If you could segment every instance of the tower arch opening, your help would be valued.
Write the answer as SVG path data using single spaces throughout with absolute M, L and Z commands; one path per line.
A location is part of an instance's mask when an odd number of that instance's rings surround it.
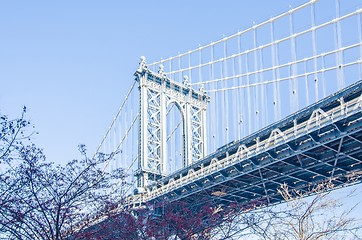
M 167 174 L 170 174 L 186 166 L 185 151 L 185 124 L 184 113 L 179 103 L 175 101 L 171 101 L 167 104 L 166 113 L 166 155 L 165 159 L 166 169 Z

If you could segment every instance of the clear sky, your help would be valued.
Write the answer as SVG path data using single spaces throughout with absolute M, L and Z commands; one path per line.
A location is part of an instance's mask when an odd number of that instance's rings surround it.
M 40 147 L 44 148 L 48 161 L 62 163 L 78 157 L 77 145 L 81 143 L 86 144 L 91 154 L 95 151 L 134 79 L 133 74 L 138 66 L 139 58 L 142 54 L 151 62 L 196 48 L 201 44 L 206 44 L 251 26 L 254 21 L 258 23 L 289 9 L 290 5 L 295 6 L 307 1 L 291 0 L 204 0 L 154 1 L 78 0 L 49 1 L 45 0 L 20 1 L 0 0 L 0 112 L 11 117 L 19 117 L 23 106 L 27 105 L 29 117 L 39 133 L 33 140 Z
M 306 1 L 284 0 L 266 0 L 252 1 L 230 0 L 218 1 L 214 0 L 152 1 L 118 1 L 114 0 L 102 1 L 88 0 L 66 1 L 12 1 L 0 0 L 0 113 L 15 117 L 19 115 L 24 104 L 28 107 L 28 116 L 40 134 L 33 138 L 38 146 L 44 148 L 48 161 L 63 162 L 79 157 L 76 146 L 81 143 L 86 144 L 91 154 L 95 150 L 122 101 L 128 88 L 134 80 L 133 74 L 138 66 L 139 56 L 144 55 L 151 62 L 177 54 L 197 47 L 251 26 L 254 21 L 258 23 L 289 9 L 289 5 L 295 6 Z

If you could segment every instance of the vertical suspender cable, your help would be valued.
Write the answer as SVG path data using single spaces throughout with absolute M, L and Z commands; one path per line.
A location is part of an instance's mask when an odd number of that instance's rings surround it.
M 118 126 L 119 125 L 115 124 L 114 129 L 113 145 L 112 149 L 115 149 L 117 145 L 118 139 Z M 118 169 L 119 167 L 119 154 L 117 154 L 114 159 L 114 164 L 113 164 L 115 169 Z
M 334 25 L 335 27 L 335 46 L 338 50 L 336 53 L 336 62 L 338 67 L 337 72 L 338 90 L 343 88 L 345 85 L 344 75 L 343 70 L 344 72 L 343 65 L 343 56 L 344 52 L 342 49 L 342 37 L 341 30 L 340 21 L 336 21 Z M 340 16 L 340 4 L 339 0 L 335 0 L 336 14 L 336 15 L 337 20 Z
M 305 106 L 309 106 L 309 89 L 308 76 L 310 75 L 305 74 L 304 78 L 305 84 L 305 102 L 306 100 Z M 307 61 L 304 61 L 304 73 L 307 73 Z
M 181 68 L 181 57 L 178 57 L 178 70 L 182 69 Z M 180 70 L 178 75 L 179 75 L 178 81 L 179 79 L 179 82 L 182 82 L 182 76 L 183 78 L 182 74 L 182 70 L 181 72 Z
M 211 129 L 215 129 L 213 123 L 213 117 L 211 114 L 211 113 L 213 109 L 213 103 L 215 100 L 216 99 L 211 99 L 209 104 L 207 108 L 207 125 L 206 123 L 207 130 L 206 130 L 208 135 L 207 138 L 208 143 L 207 144 L 209 152 L 211 152 L 214 150 L 213 147 L 213 131 L 211 131 Z M 207 79 L 212 79 L 212 64 L 209 64 L 207 68 L 208 70 L 208 75 Z M 212 89 L 212 84 L 208 83 L 207 82 L 207 86 L 205 86 L 205 89 L 210 90 Z M 209 58 L 210 56 L 209 63 L 211 60 L 212 50 L 212 47 L 210 47 Z
M 359 11 L 358 15 L 357 16 L 357 22 L 359 37 L 359 44 L 360 42 L 359 49 L 359 61 L 360 59 L 359 68 L 359 78 L 361 81 L 362 77 L 362 11 Z
M 110 133 L 108 137 L 107 151 L 106 154 L 110 154 L 115 150 L 112 147 L 112 132 L 114 131 L 110 131 Z M 108 163 L 108 166 L 106 171 L 108 171 L 108 173 L 111 169 L 112 171 L 112 163 L 110 163 L 112 162 Z M 109 160 L 112 161 L 112 159 Z
M 217 105 L 217 94 L 218 93 L 214 92 L 214 115 L 215 113 L 216 117 L 211 117 L 213 120 L 213 134 L 212 139 L 213 137 L 213 141 L 214 151 L 216 148 L 216 143 L 217 135 L 216 137 L 218 126 L 218 118 L 219 120 Z M 211 50 L 211 63 L 212 61 L 211 68 L 211 79 L 215 79 L 215 73 L 214 64 L 215 66 L 214 59 L 214 54 L 215 48 L 214 50 L 214 45 L 212 45 Z M 213 84 L 213 89 L 217 89 L 217 84 L 215 81 Z
M 245 106 L 245 102 L 243 101 L 243 97 L 242 93 L 243 89 L 239 88 L 237 91 L 238 101 L 236 102 L 238 110 L 238 122 L 237 122 L 239 127 L 238 130 L 238 139 L 242 139 L 240 138 L 245 135 L 245 130 L 243 127 L 246 125 L 243 123 L 244 113 L 244 109 L 248 106 Z M 239 69 L 238 73 L 241 75 L 243 73 L 242 68 L 242 59 L 240 54 L 241 52 L 241 34 L 238 34 L 238 54 L 239 52 L 238 61 L 238 69 Z M 238 86 L 241 86 L 242 84 L 242 78 L 240 77 L 238 77 Z
M 280 85 L 280 81 L 276 81 L 276 109 L 277 115 L 276 119 L 279 120 L 281 119 L 281 111 L 282 113 L 281 104 L 281 100 Z M 280 79 L 280 75 L 279 58 L 279 43 L 277 42 L 273 45 L 275 46 L 274 50 L 275 56 L 275 63 L 276 75 L 276 79 Z M 275 42 L 275 33 L 274 22 L 276 21 L 273 21 L 273 29 L 272 33 L 274 37 L 273 38 L 273 42 Z
M 229 141 L 229 125 L 230 127 L 229 120 L 229 104 L 227 91 L 222 91 L 223 93 L 224 103 L 223 108 L 225 112 L 222 116 L 225 116 L 225 143 L 228 143 Z M 224 69 L 223 73 L 223 77 L 226 78 L 228 77 L 227 60 L 226 61 L 227 53 L 227 40 L 225 40 L 224 43 L 224 56 L 223 69 Z M 224 78 L 223 83 L 223 88 L 226 88 L 227 81 Z
M 288 91 L 289 99 L 289 109 L 287 113 L 288 114 L 290 114 L 295 111 L 294 110 L 295 102 L 294 97 L 293 82 L 294 78 L 293 73 L 293 64 L 289 64 L 288 69 L 289 78 L 288 81 L 289 93 Z M 289 12 L 288 17 L 289 15 L 289 32 L 290 36 L 292 36 L 288 41 L 290 44 L 290 48 L 288 54 L 290 54 L 290 55 L 292 59 L 293 45 L 293 36 L 292 31 L 293 33 L 292 26 L 292 15 L 291 6 L 288 7 L 290 8 Z
M 313 55 L 313 60 L 314 70 L 313 68 L 314 74 L 314 83 L 315 97 L 315 101 L 318 101 L 319 99 L 318 81 L 317 68 L 317 58 L 315 57 L 317 54 L 317 46 L 316 37 L 316 33 L 315 26 L 316 28 L 315 10 L 315 3 L 312 3 L 311 8 L 312 26 L 312 37 Z
M 128 169 L 131 163 L 130 164 L 129 155 L 130 150 L 129 148 L 128 135 L 127 130 L 122 137 L 122 138 L 126 139 L 123 141 L 122 148 L 125 153 L 124 160 L 125 166 Z M 130 113 L 130 110 L 132 106 L 131 107 L 128 100 L 125 110 L 124 123 L 125 129 L 127 129 L 132 125 L 128 122 L 130 121 L 131 122 L 133 120 L 128 120 L 132 118 L 132 117 Z
M 291 39 L 290 38 L 291 44 L 291 53 L 292 61 L 293 63 L 291 67 L 292 69 L 292 90 L 290 94 L 291 94 L 293 106 L 290 113 L 295 112 L 299 109 L 299 104 L 298 99 L 299 101 L 298 94 L 298 79 L 296 79 L 297 71 L 297 66 L 295 62 L 297 61 L 296 37 L 294 35 L 294 20 L 293 15 L 294 11 L 292 10 L 289 15 L 289 20 Z
M 253 74 L 254 76 L 254 83 L 259 83 L 258 75 L 257 71 L 259 70 L 258 62 L 258 58 L 257 39 L 257 33 L 255 25 L 255 23 L 254 22 L 253 31 L 253 41 L 254 51 L 253 49 L 254 57 L 254 69 L 255 73 Z M 256 121 L 255 127 L 254 130 L 255 131 L 259 130 L 260 126 L 260 117 L 261 115 L 259 111 L 260 104 L 259 93 L 259 86 L 256 86 L 255 88 L 254 103 L 254 110 Z
M 130 136 L 128 142 L 129 140 L 131 147 L 130 145 L 131 151 L 129 163 L 130 173 L 129 173 L 131 177 L 131 182 L 133 182 L 132 176 L 134 175 L 132 166 L 134 157 L 135 150 L 135 146 L 137 146 L 138 145 L 134 145 L 133 141 L 134 137 L 134 129 L 136 128 L 138 128 L 133 126 L 130 132 Z M 132 118 L 134 117 L 133 112 L 134 112 L 133 107 L 134 107 L 133 102 L 133 96 L 131 99 L 131 104 L 130 102 L 131 108 L 131 114 Z M 137 125 L 138 124 L 134 125 L 137 126 Z
M 168 159 L 168 169 L 166 166 L 166 171 L 168 170 L 168 173 L 171 173 L 172 171 L 172 164 L 176 164 L 172 161 L 176 162 L 176 159 L 174 155 L 175 153 L 173 146 L 174 144 L 172 138 L 171 136 L 168 145 L 166 140 L 166 146 L 170 146 L 169 149 L 166 150 L 166 156 Z M 168 134 L 167 129 L 167 125 L 168 127 L 168 129 L 172 129 L 172 126 L 174 126 L 174 122 L 169 118 L 166 117 L 166 125 L 167 123 L 166 130 L 166 137 L 167 139 Z M 173 69 L 172 66 L 172 60 L 170 60 L 170 71 L 171 73 Z M 174 76 L 170 76 L 174 81 L 175 79 L 175 74 L 172 75 Z M 165 107 L 167 108 L 167 106 Z M 167 109 L 166 110 L 167 113 Z M 171 117 L 172 118 L 172 114 Z M 181 148 L 182 150 L 182 147 Z
M 239 116 L 238 101 L 239 103 L 238 89 L 234 89 L 236 90 L 231 90 L 233 94 L 231 99 L 232 101 L 231 102 L 233 106 L 233 113 L 231 117 L 232 123 L 230 126 L 231 127 L 233 131 L 229 131 L 233 133 L 232 138 L 235 139 L 240 139 L 239 135 L 240 131 L 240 127 L 238 123 Z M 237 78 L 235 78 L 236 72 L 235 67 L 237 58 L 233 58 L 232 65 L 233 85 L 233 86 L 237 86 Z
M 309 90 L 308 75 L 306 74 L 304 75 L 305 87 L 305 102 L 306 100 L 305 106 L 308 106 L 309 104 Z M 304 60 L 304 73 L 307 73 L 307 60 Z M 313 20 L 311 20 L 311 26 L 310 26 L 311 28 L 314 27 L 313 24 Z M 313 6 L 313 4 L 311 4 L 310 8 L 314 7 Z M 309 17 L 312 19 L 312 16 Z
M 176 141 L 176 137 L 175 139 L 172 134 L 173 128 L 175 126 L 174 115 L 172 111 L 169 111 L 167 108 L 166 112 L 171 116 L 166 116 L 166 121 L 167 127 L 166 125 L 167 132 L 166 130 L 166 135 L 168 142 L 168 144 L 166 141 L 166 146 L 170 146 L 169 147 L 167 150 L 168 168 L 168 173 L 170 173 L 173 171 L 173 167 L 175 167 L 176 162 L 178 159 L 176 161 L 175 154 L 175 150 L 174 146 Z M 180 146 L 180 149 L 182 149 L 182 146 Z M 172 104 L 171 109 L 173 106 Z
M 218 112 L 221 119 L 220 121 L 220 125 L 219 127 L 221 136 L 220 137 L 218 142 L 218 146 L 219 146 L 225 143 L 225 131 L 224 133 L 225 125 L 226 125 L 225 122 L 224 108 L 225 100 L 225 91 L 221 91 L 220 94 L 220 98 L 221 102 L 218 109 Z M 224 78 L 224 74 L 223 70 L 224 65 L 224 61 L 223 60 L 220 64 L 220 77 L 221 79 Z M 219 83 L 221 89 L 222 87 L 223 89 L 225 82 L 226 81 L 221 81 L 223 82 Z
M 247 77 L 246 75 L 247 84 L 246 82 L 247 88 L 247 103 L 244 105 L 247 107 L 248 111 L 248 135 L 252 133 L 252 111 L 251 101 L 250 84 L 250 76 L 249 61 L 248 52 L 246 55 L 246 67 Z
M 191 83 L 193 81 L 192 78 L 191 63 L 191 53 L 189 50 L 188 55 L 188 72 L 189 82 Z
M 322 86 L 322 90 L 323 98 L 327 96 L 326 89 L 327 91 L 326 87 L 325 78 L 325 70 L 324 72 L 325 66 L 325 56 L 323 56 L 321 57 L 322 61 L 322 69 L 321 76 Z
M 203 50 L 199 49 L 199 61 L 198 74 L 199 72 L 198 76 L 199 80 L 198 78 L 197 82 L 202 82 L 202 66 L 201 68 L 202 62 L 202 51 Z M 199 47 L 200 49 L 200 44 Z
M 172 61 L 169 61 L 169 71 L 167 72 L 172 72 Z M 174 76 L 170 74 L 168 74 L 168 77 L 174 80 L 175 80 Z
M 115 125 L 118 125 L 117 141 L 116 146 L 117 148 L 117 146 L 120 142 L 122 138 L 122 131 L 123 127 L 121 121 L 121 116 L 123 116 L 123 109 L 122 112 L 118 117 L 118 119 Z M 124 159 L 122 151 L 120 151 L 118 155 L 119 163 L 118 162 L 117 166 L 123 169 L 126 169 L 127 167 L 125 163 L 124 165 Z M 129 101 L 128 99 L 127 103 Z M 132 97 L 131 98 L 132 100 Z
M 268 111 L 266 107 L 266 102 L 268 98 L 267 95 L 268 94 L 265 88 L 266 88 L 266 84 L 264 82 L 264 75 L 263 77 L 264 70 L 264 60 L 263 49 L 261 49 L 259 50 L 260 60 L 260 80 L 261 86 L 260 84 L 261 92 L 261 111 L 260 115 L 261 119 L 261 124 L 260 128 L 261 128 L 267 125 L 268 119 Z
M 276 45 L 275 41 L 274 30 L 274 22 L 275 20 L 273 19 L 270 24 L 270 30 L 271 38 L 272 46 L 271 44 L 272 54 L 272 76 L 274 81 L 273 86 L 273 102 L 272 104 L 274 112 L 274 121 L 275 123 L 278 119 L 278 103 L 277 96 L 278 92 L 277 90 L 278 82 L 274 80 L 278 79 L 277 78 L 276 71 L 276 49 L 275 45 Z

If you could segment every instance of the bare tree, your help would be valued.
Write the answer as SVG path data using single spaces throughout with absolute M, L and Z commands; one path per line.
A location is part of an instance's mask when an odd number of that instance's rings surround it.
M 351 190 L 342 200 L 331 194 L 334 187 L 332 182 L 325 182 L 317 185 L 304 192 L 295 189 L 291 189 L 285 184 L 281 185 L 278 191 L 286 202 L 275 206 L 268 206 L 265 204 L 249 204 L 249 207 L 241 207 L 235 204 L 229 207 L 235 211 L 228 211 L 229 215 L 218 225 L 215 225 L 210 232 L 210 239 L 258 239 L 271 240 L 292 239 L 305 240 L 328 239 L 360 239 L 362 231 L 361 219 L 356 219 L 350 215 L 356 210 L 359 200 L 352 206 L 348 206 L 344 204 L 344 200 L 354 196 L 355 192 Z
M 100 154 L 93 158 L 87 157 L 86 149 L 82 144 L 79 149 L 82 155 L 82 160 L 73 160 L 62 166 L 47 162 L 42 150 L 38 148 L 33 144 L 24 143 L 25 138 L 30 136 L 25 133 L 30 123 L 24 119 L 25 108 L 22 117 L 11 121 L 5 116 L 1 116 L 0 155 L 1 168 L 0 175 L 0 239 L 37 239 L 58 240 L 77 235 L 82 228 L 86 228 L 88 221 L 95 213 L 109 210 L 115 207 L 122 201 L 121 188 L 114 188 L 115 184 L 124 179 L 123 171 L 105 172 L 102 165 L 111 157 L 104 154 Z
M 264 213 L 267 213 L 266 217 L 267 221 L 262 222 L 262 224 L 254 225 L 252 227 L 253 232 L 258 239 L 268 239 L 272 240 L 281 239 L 315 240 L 320 239 L 359 239 L 358 234 L 361 228 L 360 222 L 356 219 L 350 216 L 355 209 L 359 202 L 350 207 L 344 205 L 342 200 L 331 196 L 331 191 L 334 187 L 332 182 L 328 181 L 317 185 L 305 192 L 295 189 L 291 189 L 285 184 L 281 185 L 278 191 L 286 202 L 283 205 L 275 207 Z M 354 193 L 350 193 L 346 198 L 350 197 Z
M 13 119 L 9 119 L 6 115 L 0 115 L 0 167 L 4 168 L 4 164 L 14 160 L 17 157 L 11 153 L 17 152 L 18 149 L 22 147 L 23 141 L 29 138 L 33 133 L 27 133 L 30 124 L 31 123 L 24 118 L 26 111 L 26 107 L 24 107 L 20 118 Z M 0 171 L 1 173 L 1 168 Z
M 166 239 L 173 239 L 177 240 L 182 239 L 210 239 L 212 229 L 223 222 L 229 215 L 226 209 L 223 210 L 215 208 L 213 204 L 205 204 L 202 206 L 196 206 L 182 201 L 172 202 L 161 202 L 153 206 L 146 206 L 140 209 L 120 209 L 113 214 L 109 214 L 105 220 L 91 227 L 90 229 L 83 232 L 82 239 Z
M 345 206 L 341 200 L 330 195 L 334 185 L 330 182 L 319 184 L 305 192 L 291 189 L 284 183 L 278 190 L 286 203 L 274 206 L 268 206 L 262 201 L 249 202 L 246 206 L 237 203 L 222 206 L 211 202 L 202 205 L 180 202 L 161 202 L 155 206 L 147 206 L 141 209 L 122 210 L 108 216 L 107 220 L 100 223 L 84 235 L 82 239 L 188 239 L 265 239 L 269 240 L 284 239 L 298 239 L 302 240 L 313 239 L 359 239 L 361 227 L 358 220 L 350 216 L 357 205 L 350 207 Z
M 349 215 L 356 207 L 346 208 L 339 199 L 334 198 L 329 194 L 333 186 L 332 182 L 322 183 L 304 192 L 289 188 L 285 183 L 278 190 L 285 201 L 284 205 L 271 207 L 262 202 L 250 202 L 246 205 L 232 204 L 225 206 L 210 202 L 201 205 L 182 202 L 164 202 L 139 209 L 125 209 L 121 207 L 123 198 L 122 187 L 126 186 L 123 181 L 125 176 L 121 169 L 111 172 L 104 171 L 103 165 L 113 156 L 100 154 L 93 158 L 89 158 L 83 145 L 79 147 L 83 160 L 73 160 L 62 166 L 47 162 L 42 150 L 38 148 L 27 140 L 32 133 L 29 129 L 31 125 L 24 117 L 26 108 L 19 119 L 10 120 L 5 116 L 0 115 L 0 239 L 31 239 L 50 240 L 73 239 L 221 239 L 298 239 L 302 240 L 313 239 L 341 239 L 345 237 L 358 239 L 361 227 L 356 220 Z M 359 176 L 352 175 L 350 179 L 355 181 Z M 115 187 L 121 181 L 121 186 Z

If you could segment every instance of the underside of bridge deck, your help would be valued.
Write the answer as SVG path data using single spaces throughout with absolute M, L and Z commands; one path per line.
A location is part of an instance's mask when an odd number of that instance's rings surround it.
M 362 82 L 360 81 L 355 84 L 264 129 L 244 139 L 226 145 L 199 162 L 162 179 L 149 188 L 147 195 L 143 196 L 144 202 L 176 201 L 180 200 L 199 204 L 210 201 L 220 204 L 240 203 L 248 205 L 252 203 L 261 204 L 274 204 L 283 200 L 277 189 L 284 183 L 292 188 L 307 192 L 316 184 L 330 180 L 336 188 L 351 184 L 359 183 L 362 175 L 362 94 Z

